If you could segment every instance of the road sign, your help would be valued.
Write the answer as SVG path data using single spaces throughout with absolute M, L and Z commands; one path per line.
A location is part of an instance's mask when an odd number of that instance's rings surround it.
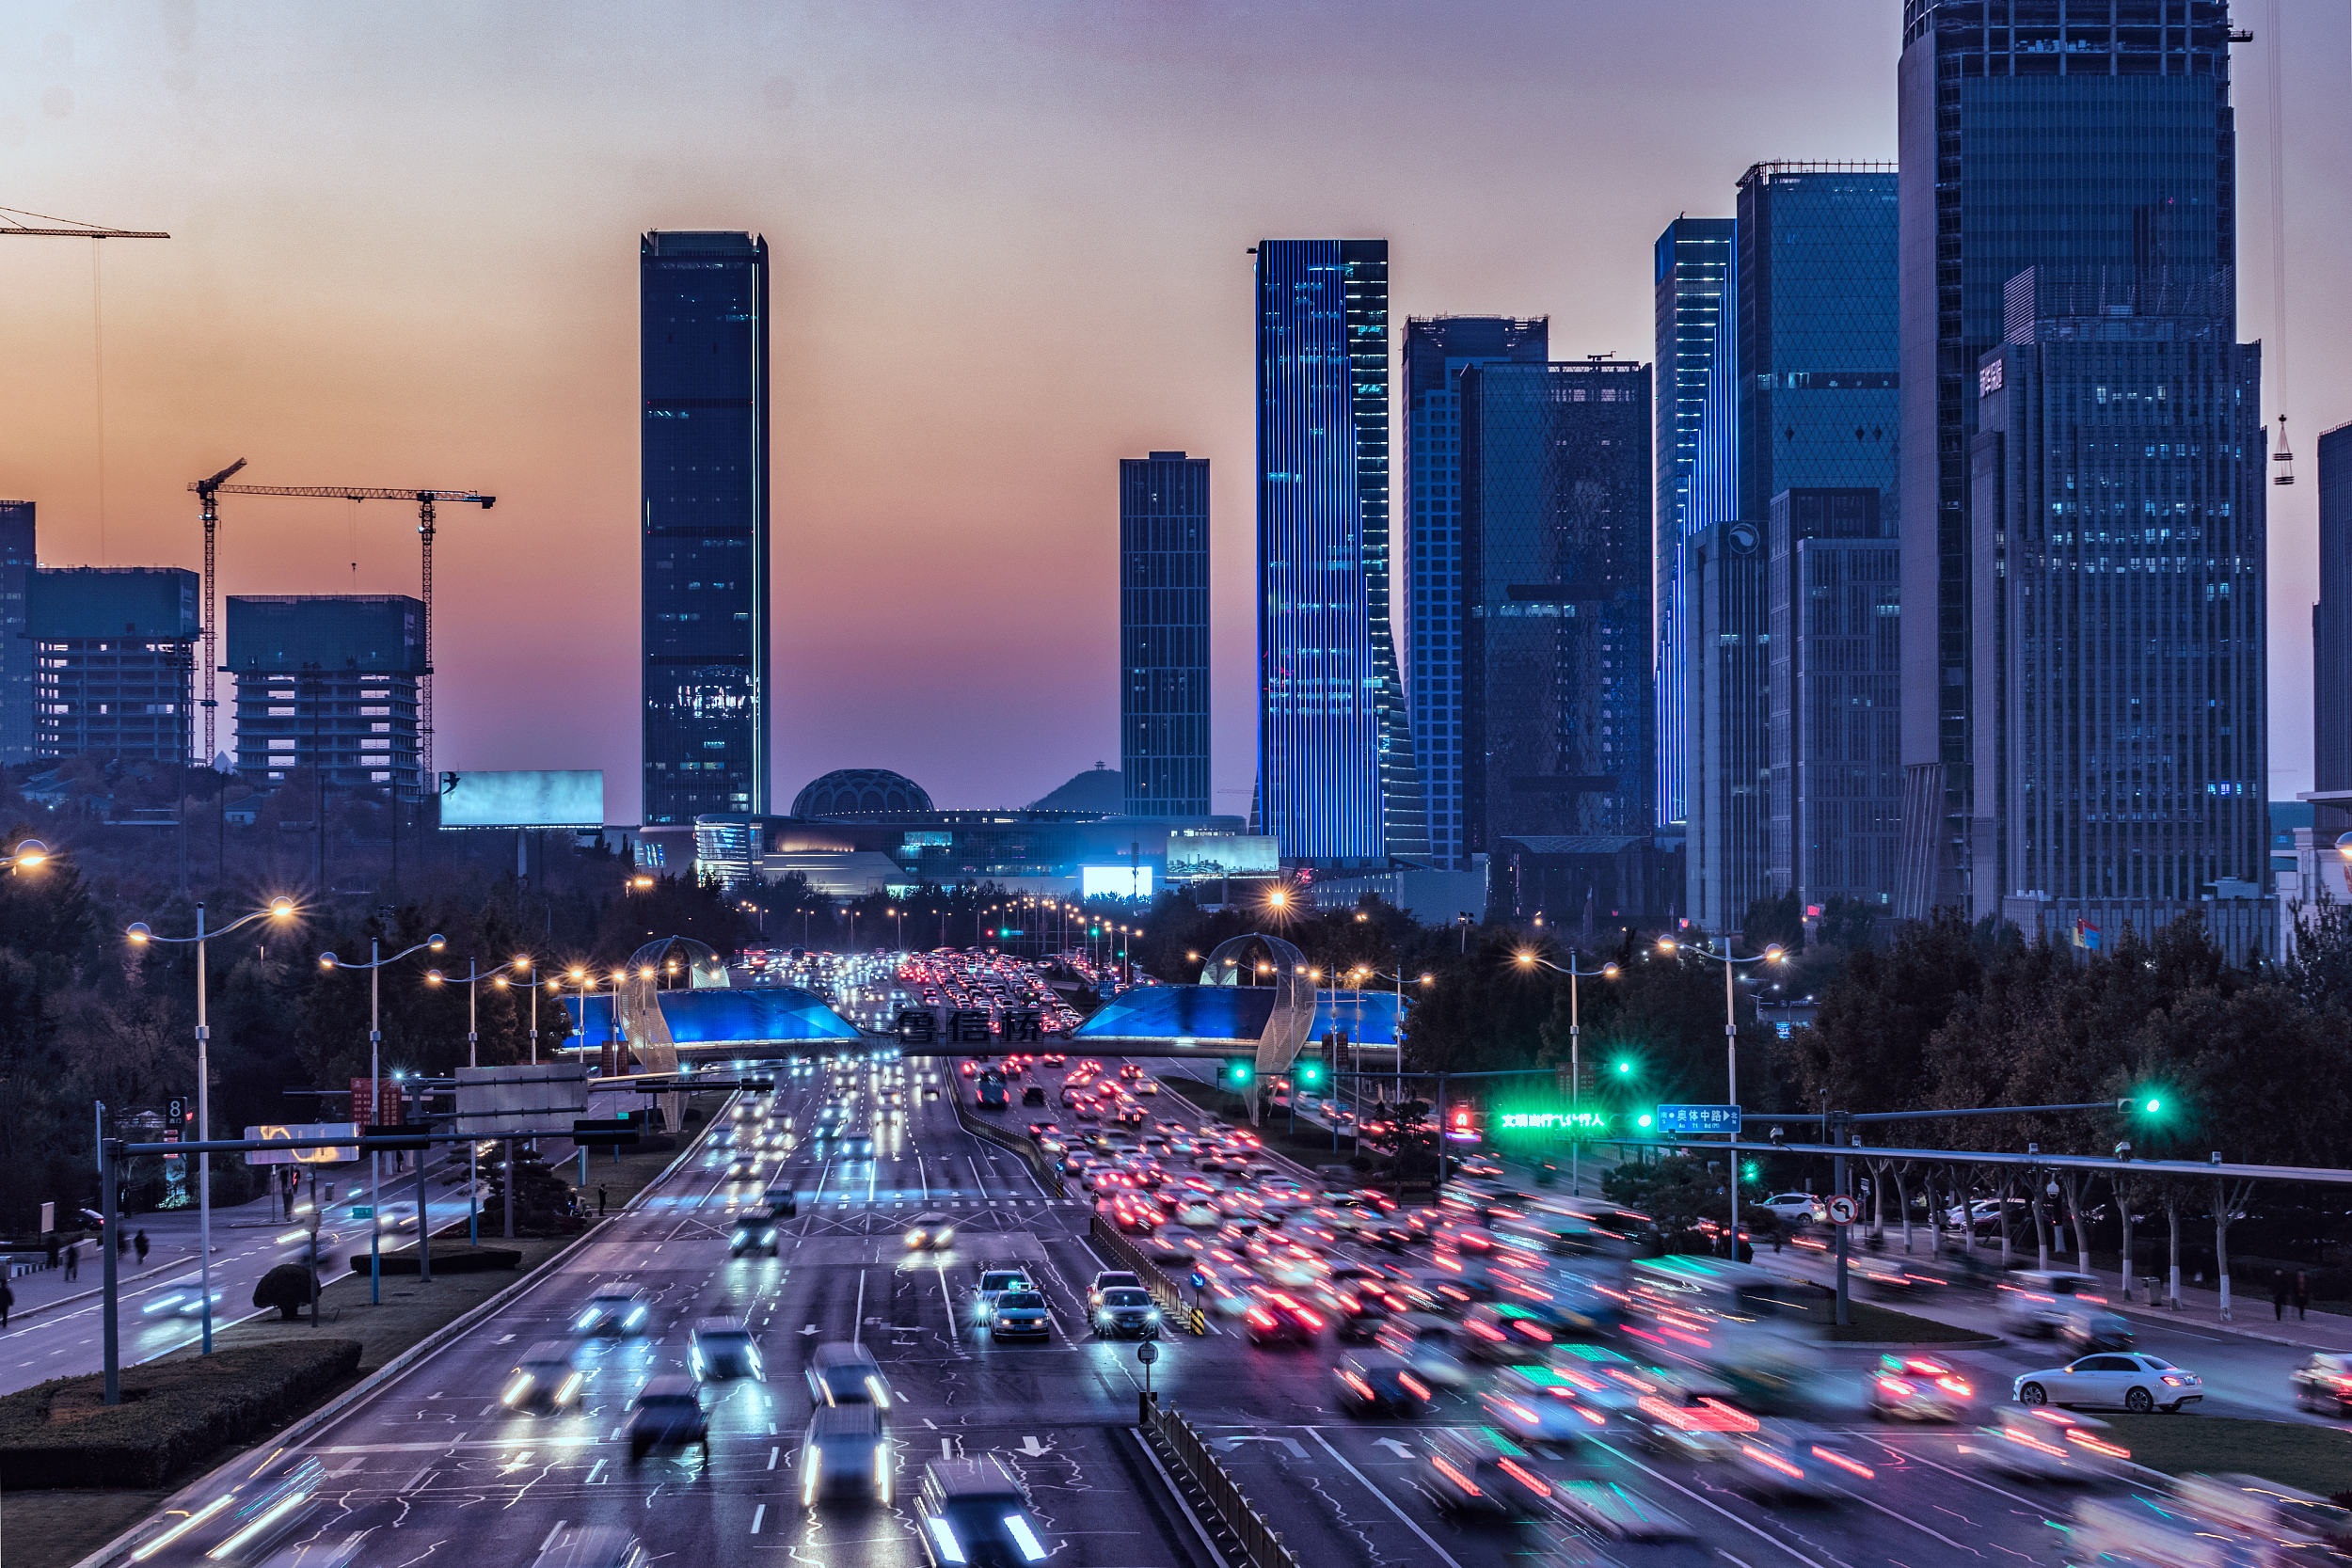
M 1656 1107 L 1657 1132 L 1672 1134 L 1730 1134 L 1736 1137 L 1741 1132 L 1741 1112 L 1740 1106 L 1725 1104 L 1661 1104 Z
M 351 1208 L 350 1216 L 353 1220 L 370 1220 L 374 1218 L 375 1214 L 374 1207 L 370 1205 L 356 1205 Z
M 358 1160 L 359 1151 L 356 1146 L 327 1146 L 313 1148 L 248 1150 L 245 1157 L 248 1164 L 338 1164 Z M 245 1139 L 262 1142 L 329 1137 L 358 1137 L 360 1128 L 354 1122 L 324 1124 L 295 1124 L 247 1126 L 244 1132 Z
M 1139 1363 L 1148 1366 L 1153 1364 L 1159 1357 L 1159 1347 L 1152 1341 L 1146 1340 L 1137 1345 L 1136 1358 Z
M 1851 1224 L 1858 1218 L 1859 1212 L 1857 1200 L 1851 1196 L 1840 1195 L 1830 1197 L 1826 1204 L 1828 1217 L 1831 1223 L 1841 1226 Z

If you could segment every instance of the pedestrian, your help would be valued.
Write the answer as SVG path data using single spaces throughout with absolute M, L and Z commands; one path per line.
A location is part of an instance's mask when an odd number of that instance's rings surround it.
M 2275 1319 L 2281 1321 L 2290 1297 L 2290 1287 L 2282 1269 L 2274 1269 L 2273 1291 Z
M 134 1235 L 133 1243 L 138 1262 L 143 1266 L 149 1253 L 151 1244 L 142 1228 Z
M 75 1281 L 78 1275 L 78 1263 L 79 1258 L 78 1243 L 67 1246 L 64 1253 L 65 1277 L 68 1282 Z
M 45 1266 L 53 1269 L 57 1266 L 60 1259 L 61 1243 L 54 1231 L 45 1237 Z
M 2293 1299 L 2297 1313 L 2298 1321 L 2307 1321 L 2307 1311 L 2310 1301 L 2310 1286 L 2306 1271 L 2298 1271 L 2295 1278 Z
M 4 1278 L 0 1278 L 0 1331 L 8 1328 L 9 1309 L 13 1307 L 14 1298 L 12 1290 Z
M 130 1240 L 127 1233 L 122 1233 L 118 1229 L 115 1239 L 116 1245 L 119 1257 L 127 1255 L 130 1247 Z
M 607 1192 L 606 1185 L 600 1182 L 597 1188 L 598 1203 L 598 1217 L 604 1216 L 607 1212 Z

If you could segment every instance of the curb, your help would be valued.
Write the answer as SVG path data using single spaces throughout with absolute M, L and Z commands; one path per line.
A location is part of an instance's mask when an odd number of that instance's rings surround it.
M 265 1445 L 281 1453 L 342 1414 L 346 1407 L 373 1393 L 518 1294 L 544 1283 L 551 1271 L 597 1237 L 600 1226 L 585 1231 L 522 1277 L 423 1338 L 328 1402 L 175 1491 L 132 1527 L 76 1562 L 72 1568 L 100 1568 L 118 1553 L 134 1545 L 152 1519 L 251 1463 L 252 1454 Z M 705 1133 L 682 1149 L 677 1159 L 637 1191 L 620 1212 L 627 1213 L 639 1200 L 669 1179 L 695 1152 L 710 1129 L 707 1122 Z

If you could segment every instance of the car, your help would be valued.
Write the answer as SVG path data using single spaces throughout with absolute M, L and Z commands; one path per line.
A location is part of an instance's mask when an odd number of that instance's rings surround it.
M 574 1361 L 575 1344 L 563 1340 L 543 1340 L 531 1343 L 517 1358 L 501 1397 L 501 1403 L 512 1409 L 541 1410 L 559 1415 L 576 1400 L 583 1379 Z
M 1391 1297 L 1372 1282 L 1359 1282 L 1335 1290 L 1329 1297 L 1336 1338 L 1343 1342 L 1368 1342 L 1375 1339 L 1379 1330 L 1403 1306 L 1401 1298 Z
M 1161 1315 L 1148 1291 L 1136 1287 L 1115 1287 L 1091 1292 L 1093 1327 L 1097 1336 L 1113 1338 L 1130 1337 L 1150 1339 L 1160 1338 Z
M 977 1293 L 977 1315 L 983 1324 L 992 1319 L 997 1300 L 1007 1291 L 1032 1289 L 1025 1271 L 1018 1269 L 983 1269 L 980 1274 Z
M 2037 1406 L 2008 1405 L 1995 1408 L 1994 1424 L 1977 1430 L 1985 1442 L 1971 1446 L 1996 1468 L 2030 1480 L 2073 1481 L 2118 1478 L 2124 1474 L 2130 1452 L 2114 1442 L 2111 1428 L 2095 1418 Z
M 910 1250 L 936 1251 L 951 1246 L 956 1231 L 954 1219 L 943 1212 L 928 1212 L 915 1215 L 904 1236 L 904 1244 Z
M 2068 1354 L 2076 1356 L 2096 1352 L 2130 1352 L 2136 1345 L 2136 1333 L 2130 1321 L 2112 1311 L 2087 1309 L 2067 1314 L 2057 1327 L 2056 1337 Z
M 1487 1419 L 1518 1443 L 1534 1448 L 1563 1448 L 1597 1437 L 1607 1424 L 1606 1411 L 1583 1399 L 1587 1392 L 1565 1373 L 1546 1366 L 1502 1367 L 1477 1396 Z M 1593 1392 L 1602 1386 L 1595 1382 Z
M 894 1466 L 890 1442 L 879 1410 L 871 1405 L 821 1406 L 814 1412 L 805 1434 L 802 1455 L 802 1505 L 811 1507 L 829 1497 L 845 1494 L 886 1506 L 891 1502 Z
M 2021 1405 L 2078 1405 L 2119 1406 L 2133 1413 L 2175 1412 L 2202 1400 L 2201 1378 L 2156 1354 L 2107 1353 L 2083 1356 L 2066 1366 L 2022 1373 L 2013 1381 L 2013 1396 Z
M 731 1164 L 728 1176 L 729 1181 L 741 1182 L 755 1180 L 759 1175 L 759 1161 L 755 1157 L 747 1155 L 736 1158 Z
M 1444 1389 L 1467 1386 L 1473 1379 L 1472 1370 L 1462 1353 L 1454 1325 L 1431 1313 L 1412 1312 L 1399 1315 L 1380 1328 L 1374 1342 L 1383 1350 L 1401 1358 L 1425 1382 Z
M 1026 1490 L 995 1456 L 979 1459 L 940 1459 L 928 1462 L 916 1496 L 917 1532 L 931 1568 L 1024 1568 L 1045 1560 L 1049 1554 L 1043 1533 L 1030 1509 Z
M 2085 1306 L 2105 1307 L 2105 1298 L 2095 1294 L 2100 1283 L 2096 1275 L 2072 1271 L 2012 1271 L 2001 1283 L 1996 1293 L 1996 1309 L 2001 1328 L 2011 1333 L 2048 1338 L 2057 1332 L 2068 1315 Z
M 771 1220 L 797 1217 L 797 1194 L 795 1189 L 787 1186 L 771 1186 L 766 1191 L 764 1197 L 768 1207 Z
M 1311 1345 L 1318 1339 L 1325 1323 L 1322 1316 L 1285 1293 L 1267 1291 L 1250 1302 L 1245 1314 L 1248 1336 L 1252 1345 L 1264 1346 L 1286 1343 Z
M 706 1465 L 708 1460 L 708 1426 L 697 1386 L 691 1378 L 672 1374 L 649 1378 L 635 1401 L 628 1427 L 630 1463 L 634 1464 L 649 1453 L 700 1447 Z
M 1772 1212 L 1786 1225 L 1827 1224 L 1826 1204 L 1807 1193 L 1783 1193 L 1764 1198 L 1754 1206 Z
M 743 1319 L 730 1316 L 713 1316 L 697 1320 L 689 1332 L 689 1370 L 699 1382 L 744 1378 L 764 1382 L 764 1362 L 757 1345 Z
M 739 1220 L 732 1235 L 730 1245 L 731 1257 L 739 1258 L 749 1255 L 777 1256 L 779 1244 L 775 1227 L 769 1217 L 754 1214 Z
M 1473 1307 L 1463 1320 L 1463 1347 L 1470 1357 L 1483 1362 L 1506 1365 L 1540 1364 L 1545 1361 L 1555 1337 L 1541 1315 L 1530 1307 L 1510 1304 L 1488 1303 Z
M 1043 1085 L 1032 1082 L 1024 1087 L 1021 1098 L 1021 1103 L 1025 1106 L 1043 1106 L 1048 1102 Z
M 1486 1428 L 1440 1428 L 1422 1433 L 1420 1439 L 1428 1465 L 1419 1474 L 1439 1508 L 1449 1513 L 1514 1516 L 1549 1498 L 1553 1487 L 1537 1474 L 1532 1455 L 1497 1431 Z
M 1000 1340 L 1014 1338 L 1051 1338 L 1051 1317 L 1044 1296 L 1035 1290 L 1025 1288 L 1007 1291 L 997 1297 L 989 1323 L 992 1338 Z
M 1575 1479 L 1553 1481 L 1549 1501 L 1563 1515 L 1581 1526 L 1617 1541 L 1651 1543 L 1696 1541 L 1698 1534 L 1685 1521 L 1645 1498 L 1621 1482 Z
M 2315 1352 L 2289 1375 L 2296 1407 L 2343 1417 L 2352 1417 L 2352 1354 Z
M 892 1405 L 891 1392 L 881 1368 L 869 1350 L 858 1343 L 834 1341 L 818 1345 L 804 1372 L 815 1402 L 827 1406 L 870 1404 L 886 1412 Z
M 1358 1416 L 1389 1415 L 1413 1419 L 1428 1411 L 1435 1394 L 1400 1357 L 1375 1351 L 1343 1353 L 1332 1367 L 1337 1402 L 1342 1411 Z
M 1967 1418 L 1975 1392 L 1965 1376 L 1950 1364 L 1929 1356 L 1882 1354 L 1877 1369 L 1869 1375 L 1867 1396 L 1871 1415 L 1878 1420 L 1958 1421 Z
M 1622 1417 L 1641 1443 L 1652 1451 L 1692 1462 L 1714 1462 L 1729 1458 L 1740 1443 L 1759 1428 L 1759 1418 L 1712 1398 L 1688 1404 L 1677 1402 L 1663 1393 L 1652 1393 L 1640 1399 Z
M 619 1281 L 608 1281 L 597 1284 L 583 1310 L 573 1319 L 573 1327 L 579 1334 L 615 1337 L 634 1336 L 644 1332 L 652 1301 L 648 1291 Z

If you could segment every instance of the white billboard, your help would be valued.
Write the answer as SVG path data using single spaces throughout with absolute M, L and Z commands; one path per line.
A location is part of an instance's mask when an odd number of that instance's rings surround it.
M 1088 865 L 1081 868 L 1083 897 L 1107 896 L 1126 898 L 1149 898 L 1153 893 L 1154 872 L 1152 866 L 1116 865 L 1103 866 Z
M 442 828 L 601 828 L 605 823 L 602 770 L 454 771 L 441 773 L 440 821 Z
M 463 1068 L 456 1069 L 456 1110 L 454 1131 L 480 1138 L 524 1132 L 568 1132 L 574 1119 L 588 1116 L 585 1065 L 577 1060 L 495 1068 Z

